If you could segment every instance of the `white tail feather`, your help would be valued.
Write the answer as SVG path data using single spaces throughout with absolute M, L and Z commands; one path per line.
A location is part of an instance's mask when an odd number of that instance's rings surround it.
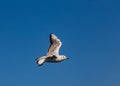
M 47 58 L 41 57 L 43 58 L 38 58 L 36 63 L 40 66 L 42 66 L 44 63 L 46 59 Z

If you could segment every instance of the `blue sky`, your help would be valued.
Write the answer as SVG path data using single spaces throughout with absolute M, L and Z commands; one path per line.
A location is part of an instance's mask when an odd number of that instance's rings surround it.
M 0 86 L 60 86 L 120 86 L 120 26 L 120 9 L 119 0 L 42 0 L 44 1 L 38 0 L 5 0 L 0 2 L 0 78 Z M 38 67 L 35 62 L 35 58 L 46 54 L 47 49 L 49 46 L 49 33 L 54 33 L 60 38 L 63 43 L 63 45 L 60 50 L 60 54 L 63 54 L 70 58 L 70 59 L 60 63 L 45 63 L 42 67 Z

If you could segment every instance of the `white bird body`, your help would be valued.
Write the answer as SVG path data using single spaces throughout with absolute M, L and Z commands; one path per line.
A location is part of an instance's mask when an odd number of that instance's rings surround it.
M 51 43 L 49 48 L 48 51 L 47 55 L 45 56 L 44 56 L 37 58 L 37 62 L 36 63 L 40 66 L 44 64 L 46 62 L 60 62 L 64 60 L 69 59 L 67 57 L 63 55 L 59 55 L 59 50 L 62 44 L 60 40 L 59 41 L 58 37 L 53 34 L 50 34 L 50 43 Z

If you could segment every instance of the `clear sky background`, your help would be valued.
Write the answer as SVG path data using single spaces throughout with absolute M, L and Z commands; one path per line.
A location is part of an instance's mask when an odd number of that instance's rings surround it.
M 120 86 L 120 0 L 1 0 L 0 3 L 0 86 Z M 54 33 L 60 38 L 63 43 L 63 45 L 60 50 L 60 54 L 64 54 L 71 59 L 64 61 L 60 63 L 45 63 L 42 67 L 38 67 L 35 62 L 35 58 L 46 54 L 46 52 L 49 46 L 49 33 Z

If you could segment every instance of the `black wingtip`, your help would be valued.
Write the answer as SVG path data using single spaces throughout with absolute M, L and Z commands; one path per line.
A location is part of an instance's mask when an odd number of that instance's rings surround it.
M 51 39 L 53 35 L 56 35 L 52 33 L 50 33 L 50 37 Z
M 52 34 L 54 33 L 50 33 L 49 38 L 50 36 L 50 43 L 52 44 L 53 43 L 52 40 Z
M 53 33 L 50 33 L 49 37 L 50 36 L 51 39 Z

